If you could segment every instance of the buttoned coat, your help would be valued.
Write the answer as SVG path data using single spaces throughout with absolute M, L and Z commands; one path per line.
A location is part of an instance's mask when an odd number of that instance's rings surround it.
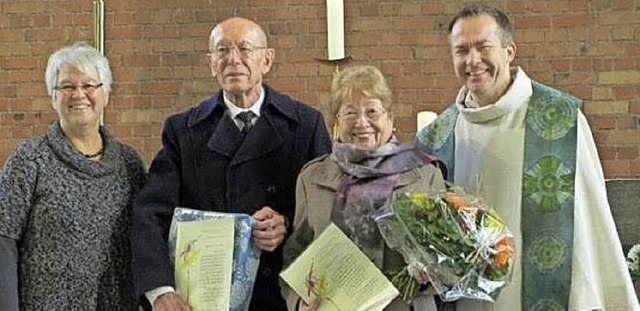
M 316 239 L 331 222 L 331 214 L 336 193 L 338 189 L 347 176 L 329 154 L 308 163 L 299 174 L 296 189 L 296 212 L 292 234 L 285 244 L 285 265 L 292 263 L 312 241 Z M 432 195 L 436 195 L 445 191 L 445 182 L 440 168 L 433 164 L 442 165 L 434 162 L 399 174 L 398 180 L 393 189 L 393 193 L 398 193 L 418 191 Z M 427 296 L 435 293 L 431 291 L 419 293 L 411 307 L 398 298 L 393 301 L 385 310 L 399 311 L 404 310 L 430 310 L 427 306 Z M 385 247 L 383 266 L 378 268 L 403 267 L 405 264 L 400 254 Z M 282 291 L 290 311 L 295 309 L 299 299 L 294 291 L 285 285 Z
M 151 164 L 148 182 L 139 195 L 134 208 L 133 228 L 134 276 L 138 295 L 161 286 L 174 286 L 173 273 L 169 259 L 167 240 L 172 214 L 176 206 L 202 210 L 252 214 L 264 206 L 269 206 L 292 221 L 295 208 L 295 180 L 302 166 L 311 159 L 330 151 L 331 143 L 322 115 L 316 110 L 275 91 L 264 84 L 265 96 L 258 120 L 248 134 L 243 135 L 229 115 L 221 92 L 186 112 L 171 116 L 165 121 L 162 137 L 163 146 Z M 271 252 L 263 251 L 251 303 L 251 309 L 270 310 L 281 310 L 285 308 L 278 283 L 278 275 L 282 265 L 282 246 Z

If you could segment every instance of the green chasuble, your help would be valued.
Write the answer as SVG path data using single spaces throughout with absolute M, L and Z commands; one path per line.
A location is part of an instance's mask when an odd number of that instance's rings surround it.
M 573 249 L 574 215 L 574 189 L 576 165 L 577 133 L 577 116 L 581 100 L 572 96 L 532 81 L 533 92 L 529 101 L 525 121 L 524 148 L 521 213 L 522 246 L 515 246 L 522 253 L 518 256 L 522 261 L 522 309 L 527 310 L 567 310 L 571 285 L 571 269 Z M 458 107 L 454 104 L 442 113 L 433 123 L 418 134 L 416 143 L 419 148 L 437 157 L 447 165 L 448 171 L 447 179 L 453 181 L 455 169 L 455 125 L 459 114 Z

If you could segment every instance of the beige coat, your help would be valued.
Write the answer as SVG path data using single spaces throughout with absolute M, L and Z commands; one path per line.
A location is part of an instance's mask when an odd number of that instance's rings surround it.
M 286 242 L 284 252 L 285 261 L 284 266 L 288 266 L 304 249 L 310 243 L 319 236 L 330 223 L 330 217 L 336 191 L 346 176 L 328 154 L 314 160 L 305 165 L 298 177 L 296 189 L 296 209 L 292 234 Z M 419 191 L 431 194 L 437 194 L 445 189 L 444 181 L 440 170 L 433 165 L 425 165 L 400 175 L 393 192 L 403 191 Z M 286 284 L 283 288 L 283 294 L 289 310 L 295 310 L 299 298 Z M 396 298 L 385 310 L 409 310 L 409 305 Z M 427 310 L 425 299 L 415 299 L 414 304 L 414 310 Z M 384 266 L 387 266 L 387 257 L 395 258 L 402 261 L 400 254 L 394 253 L 387 256 L 390 251 L 386 248 Z

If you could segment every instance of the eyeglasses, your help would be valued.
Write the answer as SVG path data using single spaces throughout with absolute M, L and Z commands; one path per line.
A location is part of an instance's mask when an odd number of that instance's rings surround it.
M 93 94 L 96 90 L 103 86 L 103 83 L 95 84 L 88 84 L 78 85 L 67 84 L 59 86 L 54 86 L 53 89 L 59 91 L 64 94 L 67 95 L 71 95 L 75 93 L 79 88 L 84 94 L 89 95 Z
M 358 121 L 363 115 L 368 120 L 374 122 L 378 121 L 381 117 L 387 113 L 385 109 L 381 107 L 369 107 L 362 111 L 357 109 L 351 108 L 347 108 L 342 113 L 338 114 L 338 118 L 346 122 L 350 123 L 354 123 Z
M 246 58 L 251 56 L 254 51 L 262 49 L 267 49 L 267 47 L 257 46 L 250 43 L 245 42 L 238 45 L 218 45 L 211 53 L 220 59 L 224 59 L 228 58 L 233 50 L 237 51 L 242 58 Z

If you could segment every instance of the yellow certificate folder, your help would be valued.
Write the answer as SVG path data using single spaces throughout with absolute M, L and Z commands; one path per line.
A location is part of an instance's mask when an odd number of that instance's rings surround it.
M 331 223 L 321 234 L 288 268 L 281 272 L 280 277 L 308 304 L 318 297 L 321 302 L 318 310 L 382 310 L 399 294 L 397 290 L 383 274 L 336 225 Z
M 252 231 L 255 221 L 250 215 L 235 213 L 224 213 L 196 210 L 181 207 L 177 207 L 174 211 L 168 242 L 171 256 L 175 269 L 176 290 L 191 306 L 194 311 L 244 311 L 248 310 L 255 280 L 260 261 L 261 250 L 253 243 Z
M 232 264 L 234 244 L 234 218 L 220 218 L 201 221 L 179 222 L 177 228 L 175 267 L 176 291 L 197 311 L 211 310 L 228 310 L 230 302 L 230 293 L 232 273 Z

